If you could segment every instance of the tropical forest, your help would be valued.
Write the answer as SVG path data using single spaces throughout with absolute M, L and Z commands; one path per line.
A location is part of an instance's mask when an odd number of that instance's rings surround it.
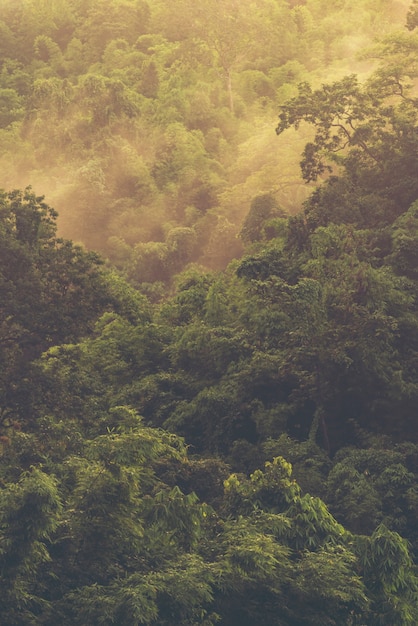
M 418 0 L 0 0 L 0 584 L 0 625 L 11 626 L 417 626 L 418 609 Z

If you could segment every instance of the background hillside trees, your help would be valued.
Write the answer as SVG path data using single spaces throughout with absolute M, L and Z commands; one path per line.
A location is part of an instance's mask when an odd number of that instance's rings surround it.
M 279 146 L 272 131 L 278 106 L 295 94 L 297 84 L 315 71 L 315 84 L 325 75 L 340 74 L 343 60 L 349 57 L 353 69 L 355 50 L 388 28 L 388 19 L 403 20 L 398 8 L 368 2 L 354 10 L 348 1 L 337 7 L 309 1 L 304 6 L 260 0 L 243 6 L 231 1 L 182 2 L 174 9 L 170 3 L 127 0 L 94 3 L 62 0 L 58 3 L 3 2 L 0 11 L 2 34 L 0 65 L 1 187 L 8 188 L 32 186 L 42 190 L 60 213 L 60 234 L 100 251 L 125 270 L 136 283 L 150 281 L 148 277 L 127 268 L 135 267 L 136 246 L 149 243 L 168 245 L 167 234 L 174 227 L 194 228 L 199 242 L 195 257 L 209 267 L 222 268 L 242 251 L 235 238 L 255 196 L 271 193 L 280 207 L 294 214 L 307 195 L 298 171 L 298 150 L 284 142 Z M 170 281 L 179 268 L 196 259 L 186 256 L 171 267 L 170 261 L 158 280 Z
M 0 607 L 1 622 L 9 625 L 97 624 L 235 624 L 250 626 L 414 625 L 418 622 L 417 543 L 417 298 L 416 79 L 414 5 L 408 15 L 409 32 L 391 34 L 363 55 L 381 63 L 367 79 L 344 75 L 343 58 L 399 11 L 399 4 L 364 3 L 360 8 L 347 1 L 331 7 L 317 0 L 300 4 L 257 0 L 246 7 L 230 2 L 180 3 L 189 11 L 181 15 L 170 3 L 115 0 L 111 3 L 65 0 L 59 3 L 3 2 L 0 8 L 0 84 L 1 150 L 4 182 L 34 177 L 63 208 L 60 228 L 111 256 L 118 270 L 81 246 L 57 236 L 57 213 L 30 189 L 0 193 L 0 575 L 4 591 Z M 305 177 L 318 186 L 303 190 L 296 170 L 297 144 L 306 145 L 302 165 Z M 273 134 L 278 105 L 281 109 L 278 138 Z M 299 127 L 296 144 L 291 143 L 291 127 Z M 304 198 L 304 211 L 288 218 Z M 198 9 L 204 7 L 208 17 L 206 29 Z M 248 39 L 237 37 L 244 26 Z

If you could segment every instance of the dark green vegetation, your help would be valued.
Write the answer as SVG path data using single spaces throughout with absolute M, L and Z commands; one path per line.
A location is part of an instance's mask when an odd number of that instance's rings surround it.
M 120 233 L 118 265 L 131 282 L 92 252 L 57 236 L 56 212 L 30 189 L 0 193 L 0 623 L 15 626 L 411 626 L 418 624 L 418 431 L 415 418 L 418 404 L 418 131 L 416 2 L 411 6 L 404 31 L 392 34 L 366 54 L 380 63 L 367 81 L 351 75 L 323 84 L 273 82 L 292 62 L 303 73 L 323 67 L 346 31 L 330 32 L 342 15 L 372 25 L 383 5 L 376 3 L 353 15 L 348 2 L 333 7 L 319 35 L 309 21 L 323 5 L 256 2 L 234 22 L 218 20 L 214 2 L 205 1 L 205 23 L 193 3 L 181 1 L 175 13 L 166 2 L 74 2 L 0 2 L 4 90 L 2 149 L 10 162 L 4 179 L 18 166 L 48 184 L 66 162 L 72 183 L 58 192 L 72 198 L 63 218 L 88 243 L 107 240 L 110 216 L 133 237 Z M 251 180 L 252 159 L 241 161 L 248 178 L 229 181 L 234 155 L 250 140 L 249 128 L 262 108 L 276 112 L 270 131 L 278 144 L 298 126 L 306 144 L 301 162 L 303 178 L 317 184 L 298 214 L 288 217 L 281 192 L 269 184 L 264 163 Z M 273 47 L 263 10 L 288 19 L 286 47 Z M 138 233 L 147 210 L 165 235 L 151 242 Z M 213 269 L 239 229 L 235 258 L 223 272 Z M 253 40 L 250 25 L 267 28 L 258 48 L 243 52 Z M 246 198 L 247 209 L 234 227 L 237 197 Z M 130 191 L 124 195 L 110 185 L 123 179 Z M 239 89 L 264 84 L 252 98 Z M 189 261 L 208 259 L 212 253 L 212 270 Z M 206 94 L 208 100 L 187 108 L 187 102 Z M 203 206 L 189 195 L 196 192 L 210 204 Z M 317 55 L 306 61 L 308 41 Z M 149 197 L 136 185 L 149 183 Z M 202 115 L 193 123 L 180 115 Z M 48 119 L 52 134 L 42 134 Z

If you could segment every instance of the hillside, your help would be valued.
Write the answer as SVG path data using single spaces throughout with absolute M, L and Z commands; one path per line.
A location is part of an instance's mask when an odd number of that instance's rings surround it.
M 190 261 L 215 269 L 223 269 L 232 258 L 242 255 L 242 246 L 237 234 L 255 196 L 270 193 L 285 213 L 296 214 L 309 193 L 300 176 L 299 157 L 307 136 L 303 128 L 290 139 L 276 139 L 274 132 L 279 106 L 296 93 L 299 82 L 306 80 L 315 85 L 355 72 L 364 78 L 375 63 L 374 59 L 360 60 L 355 56 L 375 39 L 397 26 L 403 28 L 409 3 L 390 0 L 330 3 L 314 0 L 300 3 L 281 0 L 255 0 L 244 4 L 235 0 L 180 0 L 176 2 L 135 0 L 57 0 L 53 2 L 2 0 L 0 4 L 1 55 L 0 96 L 0 187 L 7 189 L 34 187 L 59 213 L 59 234 L 99 251 L 136 283 L 167 282 Z
M 17 626 L 414 626 L 418 621 L 418 431 L 415 419 L 418 399 L 418 189 L 417 6 L 388 2 L 342 3 L 254 1 L 243 7 L 233 1 L 167 2 L 63 0 L 56 2 L 0 2 L 3 117 L 1 136 L 3 188 L 0 194 L 0 491 L 0 623 Z

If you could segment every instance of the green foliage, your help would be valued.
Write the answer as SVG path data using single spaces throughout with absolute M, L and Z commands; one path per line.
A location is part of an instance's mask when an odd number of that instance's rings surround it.
M 89 621 L 152 624 L 214 624 L 218 622 L 256 624 L 262 617 L 265 624 L 319 623 L 327 614 L 328 624 L 347 623 L 352 610 L 360 613 L 367 604 L 360 581 L 355 574 L 356 558 L 343 544 L 344 533 L 320 501 L 300 496 L 299 488 L 291 476 L 291 466 L 278 457 L 248 478 L 231 475 L 225 482 L 225 492 L 216 509 L 200 502 L 195 494 L 165 483 L 160 469 L 170 467 L 174 481 L 193 464 L 182 441 L 170 434 L 143 425 L 135 412 L 124 406 L 113 410 L 118 426 L 102 435 L 80 439 L 78 451 L 68 450 L 59 458 L 50 454 L 63 436 L 58 421 L 46 440 L 41 434 L 35 446 L 44 453 L 43 463 L 22 474 L 17 484 L 6 475 L 13 454 L 23 445 L 18 436 L 10 442 L 8 453 L 1 458 L 3 484 L 0 532 L 2 536 L 1 572 L 4 579 L 4 597 L 0 609 L 2 620 L 10 624 L 27 623 L 52 624 L 58 614 L 63 624 L 81 624 Z M 321 603 L 307 614 L 302 607 L 318 594 L 314 584 L 321 577 Z M 313 544 L 311 530 L 314 526 L 320 534 Z M 293 552 L 294 536 L 298 536 L 297 551 Z M 331 540 L 340 546 L 331 549 Z M 308 575 L 318 568 L 315 578 Z
M 137 0 L 88 1 L 58 0 L 54 3 L 12 2 L 5 0 L 0 9 L 0 107 L 2 186 L 9 188 L 22 185 L 22 179 L 46 190 L 48 201 L 60 211 L 60 233 L 106 255 L 129 275 L 132 282 L 170 281 L 193 260 L 219 270 L 243 251 L 237 236 L 254 197 L 270 195 L 278 206 L 295 213 L 307 194 L 298 172 L 298 146 L 283 145 L 278 149 L 271 131 L 276 108 L 295 93 L 297 83 L 314 70 L 317 76 L 341 74 L 340 66 L 353 66 L 355 50 L 377 34 L 388 32 L 393 1 L 383 8 L 370 2 L 354 11 L 350 3 L 333 6 L 310 2 L 305 6 L 261 0 L 244 7 L 233 0 L 224 1 L 220 12 L 217 1 L 207 0 L 198 7 L 186 0 L 174 7 L 165 1 L 149 3 Z M 166 255 L 155 250 L 141 254 L 137 264 L 135 248 L 140 244 L 163 244 L 169 229 L 192 228 L 195 232 L 185 244 L 185 252 Z M 143 256 L 155 268 L 147 274 L 142 267 Z
M 412 563 L 406 541 L 400 537 L 397 533 L 389 531 L 384 525 L 379 525 L 369 539 L 360 542 L 358 548 L 361 553 L 360 561 L 366 584 L 371 591 L 371 596 L 374 601 L 372 607 L 373 611 L 372 624 L 390 624 L 398 622 L 404 624 L 413 624 L 417 618 L 417 605 L 418 581 L 411 567 Z
M 0 621 L 11 626 L 97 624 L 287 626 L 411 625 L 417 623 L 416 534 L 418 457 L 416 443 L 417 362 L 416 267 L 416 51 L 413 4 L 406 18 L 410 33 L 391 34 L 369 52 L 382 62 L 367 80 L 343 74 L 348 51 L 382 28 L 382 3 L 328 5 L 318 0 L 299 5 L 258 0 L 245 7 L 233 0 L 222 3 L 164 2 L 61 0 L 57 3 L 3 2 L 0 8 L 0 92 L 1 160 L 5 182 L 35 176 L 62 208 L 60 230 L 103 250 L 116 261 L 121 274 L 105 268 L 97 255 L 57 236 L 55 211 L 29 190 L 0 193 L 0 574 L 3 586 Z M 294 212 L 306 197 L 295 169 L 297 148 L 286 146 L 284 131 L 294 126 L 306 147 L 302 163 L 306 180 L 316 180 L 332 162 L 337 168 L 306 201 L 304 213 L 288 218 L 278 207 Z M 217 270 L 242 253 L 242 242 L 248 246 L 247 255 L 221 272 L 207 272 L 200 263 Z M 279 140 L 270 134 L 275 107 L 280 106 Z M 319 88 L 325 66 L 331 82 Z
M 46 598 L 38 597 L 34 589 L 37 578 L 44 564 L 49 562 L 51 558 L 46 544 L 57 529 L 62 512 L 62 505 L 55 478 L 47 475 L 40 468 L 34 468 L 22 474 L 18 482 L 5 485 L 1 495 L 1 507 L 0 532 L 2 548 L 0 554 L 0 568 L 3 591 L 3 596 L 0 611 L 3 620 L 11 624 L 33 624 L 36 613 L 48 604 Z
M 307 205 L 312 210 L 319 205 L 322 210 L 328 205 L 328 220 L 340 219 L 369 227 L 386 221 L 390 223 L 416 199 L 417 191 L 413 179 L 416 128 L 417 122 L 415 102 L 410 82 L 416 75 L 416 67 L 409 60 L 411 46 L 415 46 L 413 37 L 395 39 L 390 37 L 384 54 L 388 55 L 388 47 L 394 54 L 393 61 L 385 60 L 370 78 L 361 85 L 356 75 L 347 76 L 340 80 L 315 90 L 306 82 L 299 84 L 299 94 L 281 107 L 280 120 L 276 130 L 279 135 L 292 126 L 297 129 L 301 123 L 306 122 L 314 127 L 314 139 L 306 144 L 301 165 L 304 179 L 308 181 L 316 180 L 325 173 L 333 171 L 330 163 L 336 163 L 341 178 L 331 177 Z
M 6 88 L 2 88 L 0 91 L 0 127 L 3 128 L 23 117 L 24 111 L 22 105 L 23 104 L 22 99 L 14 89 Z
M 135 323 L 147 319 L 147 303 L 116 275 L 105 271 L 98 256 L 88 252 L 70 242 L 56 237 L 56 212 L 28 189 L 23 192 L 17 191 L 0 194 L 0 238 L 1 242 L 0 267 L 1 322 L 0 327 L 0 355 L 2 366 L 0 386 L 1 427 L 5 434 L 14 420 L 24 420 L 25 425 L 35 422 L 35 396 L 42 403 L 47 403 L 55 383 L 40 392 L 40 368 L 34 368 L 33 363 L 43 351 L 54 345 L 72 342 L 92 334 L 98 316 L 107 309 L 113 308 Z M 51 351 L 50 364 L 57 361 L 57 355 L 63 356 L 63 367 L 56 377 L 56 401 L 61 397 L 61 405 L 69 407 L 74 400 L 72 415 L 77 412 L 77 394 L 82 394 L 82 389 L 73 387 L 82 381 L 82 374 L 76 375 L 76 365 L 70 366 L 71 357 L 80 355 L 79 347 L 74 345 L 67 348 L 56 348 Z
M 408 444 L 409 448 L 400 445 L 390 448 L 378 441 L 372 446 L 362 449 L 343 449 L 337 454 L 327 480 L 328 493 L 326 499 L 333 514 L 347 525 L 350 530 L 362 534 L 371 534 L 378 524 L 383 523 L 391 530 L 409 538 L 415 553 L 416 549 L 415 514 L 412 504 L 416 481 L 416 466 L 413 460 L 416 449 L 414 445 Z
M 261 238 L 263 227 L 266 228 L 266 222 L 271 219 L 278 216 L 284 217 L 284 213 L 279 209 L 274 198 L 268 195 L 263 196 L 259 196 L 252 201 L 250 210 L 243 224 L 240 235 L 244 242 L 249 243 L 259 240 Z
M 269 584 L 267 589 L 259 591 L 259 599 L 265 601 L 265 623 L 304 624 L 321 624 L 351 623 L 355 613 L 358 619 L 364 612 L 368 603 L 364 587 L 353 568 L 357 558 L 346 544 L 347 536 L 343 529 L 328 512 L 324 504 L 317 499 L 306 496 L 301 497 L 299 488 L 291 476 L 291 466 L 281 458 L 276 458 L 271 462 L 266 463 L 264 472 L 257 470 L 248 479 L 233 474 L 225 483 L 228 509 L 247 518 L 238 517 L 232 526 L 235 535 L 250 523 L 255 528 L 263 529 L 271 537 L 279 541 L 279 546 L 273 542 L 269 548 L 270 561 L 256 561 L 256 555 L 247 552 L 237 555 L 243 560 L 237 561 L 242 569 L 250 562 L 253 572 L 262 565 L 268 576 Z M 248 599 L 240 597 L 240 607 L 232 605 L 245 623 L 256 623 L 255 615 L 248 619 Z M 251 546 L 261 560 L 260 537 L 255 536 L 251 544 L 246 543 L 246 551 Z M 281 608 L 279 614 L 270 613 L 275 602 L 279 602 Z M 251 591 L 247 590 L 251 602 L 257 602 Z
M 408 11 L 406 20 L 406 24 L 407 28 L 411 31 L 415 29 L 418 24 L 417 4 L 416 0 L 412 0 L 412 2 Z

